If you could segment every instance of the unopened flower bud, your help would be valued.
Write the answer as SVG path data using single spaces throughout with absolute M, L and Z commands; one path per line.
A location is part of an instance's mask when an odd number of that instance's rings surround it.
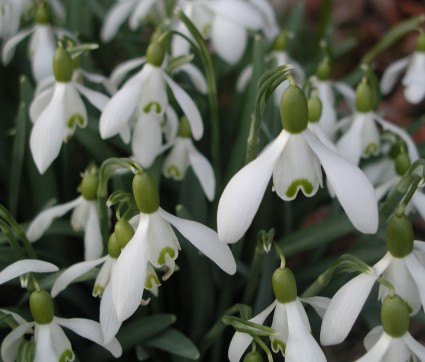
M 243 362 L 263 362 L 263 359 L 260 353 L 256 351 L 250 351 L 249 354 L 248 352 L 244 358 Z
M 318 79 L 324 81 L 329 79 L 331 74 L 331 67 L 330 62 L 328 58 L 326 58 L 322 60 L 318 66 L 316 72 Z
M 73 62 L 71 57 L 68 51 L 62 47 L 58 47 L 54 53 L 53 64 L 53 69 L 56 81 L 61 82 L 70 82 L 72 78 L 73 72 Z
M 124 248 L 134 235 L 134 230 L 127 220 L 121 219 L 116 222 L 114 229 L 114 233 L 110 236 L 115 235 L 116 240 L 121 248 Z M 109 252 L 109 242 L 108 244 L 108 254 Z
M 165 56 L 165 52 L 164 48 L 160 43 L 156 42 L 152 42 L 148 47 L 146 56 L 147 62 L 148 63 L 152 65 L 157 67 L 161 66 Z
M 425 34 L 422 34 L 422 33 L 418 36 L 416 44 L 416 50 L 420 52 L 425 52 Z
M 34 291 L 31 295 L 29 300 L 31 313 L 34 319 L 37 324 L 50 324 L 54 317 L 54 307 L 52 298 L 49 293 L 44 290 L 39 291 Z
M 308 103 L 308 120 L 311 122 L 316 122 L 320 119 L 322 111 L 322 103 L 319 98 L 317 96 L 309 98 Z
M 183 116 L 180 120 L 180 122 L 178 130 L 178 137 L 185 138 L 191 138 L 191 128 L 188 120 L 186 116 Z
M 357 87 L 356 90 L 355 103 L 357 111 L 361 112 L 366 113 L 371 111 L 373 107 L 373 95 L 372 90 L 370 86 L 366 81 L 362 81 Z
M 86 174 L 83 178 L 81 185 L 81 193 L 85 199 L 91 201 L 96 199 L 97 197 L 97 192 L 99 179 L 98 174 L 93 174 L 89 173 L 91 174 Z
M 285 267 L 286 268 L 279 268 L 274 271 L 272 278 L 272 284 L 274 293 L 278 302 L 283 304 L 291 302 L 297 299 L 297 289 L 295 277 L 290 269 Z
M 299 87 L 295 85 L 290 85 L 284 92 L 281 99 L 280 108 L 281 119 L 283 128 L 288 132 L 294 134 L 300 133 L 307 128 L 308 120 L 308 107 L 306 98 L 303 92 Z
M 400 152 L 402 153 L 399 153 L 395 160 L 395 168 L 396 172 L 399 176 L 403 176 L 409 168 L 411 164 L 409 156 L 404 152 Z
M 112 258 L 117 259 L 119 256 L 121 252 L 121 246 L 116 237 L 116 236 L 114 231 L 110 236 L 108 242 L 108 255 Z
M 159 207 L 159 195 L 157 187 L 155 183 L 150 174 L 145 171 L 141 173 L 134 176 L 132 184 L 133 194 L 137 205 L 140 211 L 145 214 L 149 214 L 153 213 L 157 211 Z
M 412 225 L 410 219 L 404 214 L 400 215 L 394 214 L 390 219 L 387 226 L 386 231 L 386 242 L 388 249 L 392 256 L 398 258 L 402 258 L 408 255 L 412 252 L 414 239 Z
M 410 321 L 408 308 L 406 304 L 400 296 L 396 295 L 392 296 L 388 295 L 384 300 L 381 309 L 381 319 L 383 328 L 385 332 L 389 335 L 394 338 L 399 338 L 403 336 L 408 330 Z

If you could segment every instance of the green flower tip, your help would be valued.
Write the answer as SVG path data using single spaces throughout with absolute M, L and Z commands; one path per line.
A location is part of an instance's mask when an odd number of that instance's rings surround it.
M 295 134 L 300 133 L 307 128 L 308 120 L 308 107 L 306 98 L 302 90 L 298 86 L 294 85 L 290 85 L 285 91 L 282 96 L 280 106 L 280 110 L 282 125 L 285 130 L 290 133 Z
M 322 103 L 318 97 L 316 96 L 315 96 L 308 99 L 308 120 L 311 122 L 315 122 L 319 121 L 320 118 L 322 113 Z
M 360 112 L 366 113 L 372 110 L 373 106 L 373 95 L 371 87 L 367 82 L 368 81 L 364 80 L 357 86 L 356 91 L 355 101 L 356 109 Z
M 320 62 L 316 70 L 316 74 L 319 79 L 323 81 L 328 80 L 330 77 L 332 69 L 331 70 L 331 65 L 329 60 L 330 59 L 326 57 Z
M 81 185 L 81 193 L 86 200 L 93 201 L 91 200 L 96 200 L 97 196 L 97 191 L 99 182 L 99 178 L 97 173 L 93 174 L 94 173 L 89 173 L 84 176 Z
M 279 268 L 274 271 L 272 278 L 272 284 L 274 293 L 278 302 L 283 304 L 295 301 L 297 297 L 297 289 L 295 277 L 290 269 L 285 267 L 286 268 Z
M 407 171 L 410 167 L 411 164 L 409 156 L 404 152 L 400 152 L 395 159 L 395 168 L 396 172 L 399 176 L 403 176 Z
M 150 214 L 155 212 L 158 210 L 160 201 L 159 196 L 158 190 L 156 185 L 150 174 L 145 171 L 134 176 L 132 184 L 133 194 L 137 205 L 141 213 Z
M 118 246 L 123 249 L 132 238 L 134 234 L 134 230 L 127 220 L 121 219 L 120 218 L 115 225 L 114 229 L 114 233 L 112 234 L 108 243 L 108 254 L 109 252 L 109 242 L 111 241 L 112 235 L 116 234 L 115 235 L 115 238 L 118 244 L 119 245 L 114 245 L 115 256 L 116 254 L 116 249 Z M 113 239 L 112 242 L 114 242 Z
M 273 44 L 273 50 L 278 51 L 286 51 L 288 44 L 288 33 L 287 31 L 283 31 L 277 36 L 276 37 Z
M 404 214 L 400 215 L 394 214 L 390 219 L 387 226 L 386 233 L 386 242 L 388 249 L 392 256 L 398 258 L 402 258 L 408 255 L 412 252 L 414 239 L 413 230 L 411 222 L 409 218 Z
M 54 307 L 52 298 L 49 293 L 44 290 L 39 291 L 34 291 L 31 295 L 29 300 L 31 313 L 34 319 L 37 324 L 50 324 L 54 317 Z
M 178 130 L 178 136 L 182 138 L 191 138 L 191 128 L 188 120 L 186 116 L 183 116 L 180 120 L 180 122 Z
M 152 65 L 157 67 L 161 66 L 165 56 L 165 52 L 164 48 L 160 43 L 156 42 L 152 42 L 148 47 L 146 57 L 148 63 Z
M 389 335 L 394 338 L 399 338 L 403 336 L 408 330 L 409 326 L 409 313 L 408 308 L 406 304 L 402 298 L 397 295 L 391 296 L 389 295 L 384 299 L 381 310 L 381 319 L 383 328 L 385 332 Z
M 70 82 L 72 78 L 73 72 L 73 61 L 68 51 L 62 47 L 58 47 L 54 53 L 53 64 L 53 69 L 56 81 L 61 82 Z
M 108 242 L 108 255 L 112 258 L 117 259 L 119 256 L 121 252 L 121 245 L 117 240 L 115 232 L 113 232 L 110 236 Z M 131 236 L 129 240 L 128 241 L 130 240 L 132 236 Z M 133 233 L 134 235 L 134 230 Z
M 42 5 L 37 8 L 35 15 L 35 21 L 39 24 L 48 24 L 50 21 L 50 12 L 47 6 L 43 3 Z
M 260 353 L 256 351 L 250 351 L 249 354 L 248 352 L 244 358 L 243 362 L 263 362 L 263 359 Z
M 421 52 L 425 52 L 425 34 L 422 33 L 418 36 L 416 46 L 416 50 Z

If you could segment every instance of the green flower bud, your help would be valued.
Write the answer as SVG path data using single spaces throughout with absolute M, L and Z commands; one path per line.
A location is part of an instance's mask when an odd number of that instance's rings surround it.
M 97 198 L 97 192 L 99 180 L 98 174 L 93 174 L 89 173 L 91 174 L 86 174 L 83 178 L 81 185 L 81 193 L 85 199 L 90 201 L 98 199 Z
M 355 101 L 356 109 L 360 112 L 366 113 L 372 110 L 373 106 L 373 95 L 372 90 L 370 86 L 367 82 L 363 81 L 357 86 L 356 91 Z
M 186 116 L 183 116 L 180 120 L 180 122 L 178 130 L 178 136 L 182 138 L 191 138 L 191 129 L 190 124 Z
M 386 242 L 388 249 L 392 256 L 398 258 L 402 258 L 408 255 L 412 252 L 414 239 L 412 225 L 410 219 L 405 215 L 398 216 L 397 213 L 390 218 L 386 230 Z
M 273 50 L 280 51 L 284 51 L 287 49 L 288 41 L 288 34 L 286 31 L 282 31 L 275 39 L 273 45 Z
M 44 290 L 39 291 L 34 291 L 31 295 L 29 300 L 31 313 L 36 323 L 41 324 L 50 324 L 54 317 L 54 307 L 52 298 L 49 293 Z
M 121 246 L 116 237 L 115 232 L 113 232 L 110 236 L 108 242 L 108 255 L 112 258 L 117 259 L 119 256 L 121 252 Z M 129 241 L 131 239 L 130 237 Z
M 243 362 L 263 362 L 263 359 L 260 353 L 256 351 L 250 351 L 249 354 L 248 352 L 244 358 Z
M 165 51 L 163 47 L 160 43 L 156 42 L 152 42 L 148 47 L 146 56 L 147 62 L 148 63 L 152 65 L 157 67 L 161 66 L 165 56 Z
M 35 21 L 39 24 L 48 24 L 50 21 L 50 14 L 49 10 L 45 4 L 42 4 L 37 10 L 35 14 Z
M 319 80 L 320 80 L 324 81 L 329 79 L 331 74 L 331 66 L 330 62 L 328 58 L 324 58 L 318 66 L 316 70 L 316 74 Z
M 121 219 L 116 222 L 114 229 L 114 233 L 110 236 L 115 235 L 116 240 L 121 248 L 124 248 L 126 245 L 132 238 L 134 234 L 135 233 L 133 228 L 129 223 L 127 220 Z M 108 254 L 109 252 L 109 241 L 108 243 Z
M 290 85 L 285 91 L 282 96 L 280 106 L 280 110 L 282 125 L 287 132 L 295 134 L 300 133 L 307 128 L 308 120 L 308 107 L 306 98 L 303 92 L 299 87 L 295 85 Z
M 389 335 L 394 338 L 399 338 L 403 336 L 408 330 L 410 321 L 408 308 L 406 304 L 401 297 L 395 294 L 392 298 L 389 294 L 384 300 L 381 309 L 381 319 L 383 328 L 385 332 Z
M 395 168 L 396 172 L 399 176 L 403 176 L 409 168 L 411 164 L 409 156 L 404 152 L 400 153 L 399 153 L 395 160 Z
M 308 120 L 311 122 L 316 122 L 320 119 L 322 111 L 322 103 L 318 97 L 316 96 L 317 97 L 312 97 L 308 99 Z
M 53 64 L 53 69 L 56 81 L 61 82 L 70 82 L 72 78 L 73 72 L 73 62 L 71 57 L 67 50 L 59 46 L 54 53 Z
M 285 267 L 286 268 L 279 268 L 274 271 L 272 278 L 272 284 L 274 293 L 278 302 L 282 304 L 292 302 L 297 299 L 297 290 L 296 281 L 294 276 L 291 270 Z
M 425 34 L 422 34 L 422 33 L 418 36 L 416 46 L 416 50 L 421 52 L 425 52 Z
M 159 195 L 157 187 L 155 183 L 150 174 L 145 171 L 141 173 L 134 176 L 132 184 L 133 194 L 137 205 L 140 211 L 145 214 L 149 214 L 153 213 L 157 211 L 159 207 Z

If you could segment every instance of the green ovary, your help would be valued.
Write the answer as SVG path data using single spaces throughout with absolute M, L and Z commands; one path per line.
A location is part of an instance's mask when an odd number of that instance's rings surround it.
M 143 108 L 143 110 L 145 113 L 149 113 L 152 106 L 156 107 L 156 112 L 157 114 L 161 113 L 161 105 L 157 102 L 153 101 L 149 103 Z
M 364 150 L 363 153 L 365 156 L 370 156 L 372 154 L 376 154 L 378 151 L 378 147 L 376 143 L 371 143 L 367 145 Z
M 148 274 L 145 281 L 145 288 L 150 289 L 152 289 L 154 284 L 156 285 L 160 285 L 160 283 L 159 279 L 156 274 Z
M 281 350 L 284 355 L 286 349 L 286 345 L 283 341 L 276 339 L 274 339 L 272 343 L 273 348 L 274 349 L 272 350 L 277 352 L 280 348 Z
M 67 122 L 67 127 L 69 128 L 73 128 L 76 122 L 81 128 L 85 123 L 83 117 L 79 114 L 73 114 Z
M 311 183 L 306 179 L 300 179 L 293 181 L 289 188 L 287 189 L 286 194 L 289 197 L 294 197 L 296 194 L 299 187 L 303 188 L 306 194 L 310 195 L 313 191 L 313 187 Z
M 181 173 L 178 167 L 174 165 L 172 165 L 167 168 L 167 175 L 170 177 L 174 176 L 176 177 L 180 177 L 181 175 Z
M 171 259 L 174 259 L 175 255 L 175 250 L 170 247 L 166 247 L 162 249 L 158 258 L 158 262 L 160 265 L 164 265 L 166 262 L 166 255 L 168 254 Z
M 72 361 L 74 360 L 74 353 L 70 350 L 65 350 L 60 357 L 59 362 L 63 362 Z

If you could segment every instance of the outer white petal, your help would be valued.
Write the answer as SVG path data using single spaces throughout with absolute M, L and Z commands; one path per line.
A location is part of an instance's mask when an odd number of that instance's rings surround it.
M 13 317 L 18 324 L 23 324 L 27 323 L 27 321 L 19 315 L 16 313 L 12 312 L 8 310 L 2 309 L 0 307 L 0 312 L 7 314 Z
M 288 322 L 289 336 L 285 352 L 285 361 L 290 362 L 298 362 L 306 361 L 304 362 L 316 361 L 314 362 L 327 361 L 317 342 L 310 333 L 310 330 L 306 328 L 305 324 L 295 304 L 291 302 L 286 304 Z
M 424 98 L 425 94 L 425 88 L 424 84 L 425 80 L 425 56 L 424 52 L 420 52 L 416 51 L 413 54 L 406 72 L 406 74 L 402 80 L 403 85 L 405 85 L 405 96 L 408 101 L 413 104 L 417 104 Z
M 63 103 L 64 103 L 66 88 L 66 84 L 62 83 L 56 83 L 52 100 L 36 120 L 30 136 L 30 146 L 33 157 L 37 167 L 40 173 L 43 174 L 54 160 L 56 159 L 60 152 L 65 132 L 66 115 Z
M 108 255 L 107 254 L 105 262 L 102 266 L 97 276 L 95 281 L 92 295 L 95 297 L 100 296 L 101 296 L 107 284 L 108 284 L 117 259 L 113 258 Z
M 416 357 L 417 356 L 422 362 L 425 358 L 425 347 L 419 343 L 411 336 L 409 332 L 405 332 L 407 333 L 402 337 L 401 337 L 406 344 Z
M 400 338 L 392 338 L 392 340 L 389 347 L 386 352 L 383 358 L 383 361 L 388 362 L 390 362 L 411 361 L 412 353 L 409 348 L 406 344 L 402 337 Z
M 304 303 L 310 304 L 313 308 L 319 315 L 322 319 L 328 307 L 331 300 L 330 298 L 318 296 L 314 296 L 316 297 L 300 298 L 300 300 Z
M 383 331 L 382 335 L 376 344 L 361 358 L 356 361 L 357 362 L 374 362 L 381 361 L 383 357 L 389 348 L 392 341 L 392 338 L 384 332 Z
M 362 135 L 363 125 L 365 121 L 369 121 L 365 118 L 367 117 L 367 113 L 355 112 L 351 126 L 347 132 L 339 139 L 336 145 L 339 154 L 356 165 L 358 165 L 361 157 L 362 149 Z
M 184 113 L 188 119 L 191 129 L 192 134 L 195 140 L 199 140 L 202 136 L 204 130 L 202 118 L 196 105 L 186 92 L 176 83 L 169 77 L 164 73 L 164 77 L 181 108 Z
M 56 47 L 56 42 L 51 25 L 45 25 L 37 24 L 36 29 L 31 38 L 31 41 L 29 46 L 32 70 L 35 80 L 39 83 L 53 75 L 53 58 Z
M 85 230 L 84 240 L 85 252 L 84 256 L 85 260 L 91 260 L 99 258 L 102 254 L 103 250 L 103 244 L 102 237 L 100 229 L 99 218 L 97 210 L 97 201 L 89 201 L 89 213 L 87 222 Z
M 379 325 L 375 327 L 365 336 L 363 343 L 367 351 L 368 351 L 377 343 L 381 336 L 383 332 L 383 328 L 382 325 Z
M 216 18 L 224 18 L 230 22 L 234 23 L 241 27 L 249 29 L 260 29 L 263 25 L 263 21 L 259 11 L 251 4 L 245 1 L 237 0 L 220 0 L 216 1 L 204 3 L 206 7 L 210 9 L 217 15 Z M 229 37 L 234 34 L 228 33 Z
M 59 270 L 59 268 L 53 264 L 44 261 L 32 259 L 24 259 L 13 263 L 8 266 L 0 272 L 0 284 L 2 284 L 28 272 L 41 273 L 50 272 L 54 272 Z
M 186 73 L 197 90 L 201 93 L 205 95 L 208 93 L 208 87 L 207 82 L 203 74 L 196 66 L 191 63 L 187 63 L 182 66 L 178 68 L 178 71 L 181 71 Z
M 421 264 L 413 253 L 412 253 L 404 258 L 406 265 L 412 277 L 415 282 L 419 292 L 421 302 L 423 307 L 425 306 L 425 287 L 424 283 L 425 277 L 425 267 Z
M 122 350 L 121 346 L 118 341 L 114 338 L 110 343 L 105 344 L 104 341 L 102 332 L 101 327 L 99 323 L 91 320 L 81 318 L 77 318 L 67 319 L 55 317 L 55 320 L 62 326 L 71 330 L 75 333 L 100 345 L 107 349 L 114 357 L 118 357 L 122 355 Z
M 52 287 L 51 294 L 53 298 L 54 298 L 70 284 L 76 279 L 81 276 L 88 272 L 92 269 L 106 260 L 106 256 L 96 260 L 84 261 L 73 265 L 67 269 L 57 278 Z
M 240 239 L 249 227 L 257 211 L 260 204 L 274 168 L 276 162 L 284 148 L 289 138 L 289 134 L 283 130 L 276 140 L 261 153 L 258 157 L 243 168 L 230 180 L 222 194 L 219 202 L 217 214 L 217 227 L 220 240 L 227 243 L 234 243 Z
M 194 221 L 179 218 L 172 215 L 159 207 L 158 213 L 178 230 L 188 241 L 215 263 L 225 272 L 232 275 L 236 272 L 236 263 L 232 253 L 228 245 L 221 242 L 218 237 L 217 233 L 204 225 Z
M 412 203 L 415 208 L 422 218 L 424 221 L 425 219 L 425 194 L 421 191 L 417 190 L 413 196 L 411 200 Z
M 148 259 L 148 244 L 147 235 L 149 224 L 149 216 L 141 214 L 139 224 L 133 237 L 122 251 L 116 263 L 111 277 L 112 289 L 112 297 L 115 310 L 117 315 L 117 319 L 122 322 L 131 316 L 138 308 L 142 299 L 146 272 L 146 267 Z
M 78 205 L 82 200 L 82 196 L 78 197 L 78 198 L 64 204 L 59 205 L 51 207 L 45 210 L 38 214 L 30 224 L 26 232 L 28 239 L 33 242 L 39 239 L 50 226 L 53 221 L 57 218 L 62 216 Z
M 211 38 L 213 47 L 215 51 L 222 59 L 231 64 L 236 64 L 242 57 L 247 44 L 247 34 L 245 28 L 230 21 L 224 17 L 216 17 L 213 22 Z
M 2 51 L 2 60 L 4 65 L 6 65 L 10 62 L 14 55 L 15 49 L 18 43 L 19 43 L 25 38 L 35 31 L 35 27 L 31 27 L 31 28 L 23 30 L 18 33 L 11 38 L 5 43 L 4 43 Z
M 405 87 L 404 93 L 406 100 L 412 104 L 417 104 L 421 102 L 424 99 L 425 95 L 425 87 L 423 84 L 419 83 L 414 83 L 416 84 L 411 84 Z
M 101 40 L 104 42 L 108 42 L 114 38 L 117 33 L 119 28 L 121 25 L 129 15 L 135 5 L 136 0 L 132 0 L 128 1 L 122 1 L 118 2 L 111 8 L 107 14 L 105 19 L 103 25 L 101 32 Z
M 271 3 L 266 0 L 250 0 L 251 3 L 260 10 L 263 18 L 263 29 L 266 36 L 269 40 L 274 39 L 279 33 L 280 29 L 277 23 L 276 14 Z
M 98 109 L 101 111 L 103 111 L 110 99 L 110 98 L 103 94 L 99 92 L 90 89 L 77 83 L 74 83 L 74 85 L 78 90 L 78 91 L 86 97 L 88 101 Z
M 403 71 L 407 66 L 410 60 L 411 56 L 407 56 L 391 64 L 385 71 L 381 79 L 380 87 L 381 87 L 382 94 L 386 95 L 392 90 L 397 80 Z
M 34 322 L 25 322 L 27 323 L 21 324 L 12 330 L 4 339 L 1 346 L 1 357 L 4 362 L 11 362 L 16 361 L 17 354 L 19 346 L 21 341 L 21 337 L 34 325 Z
M 397 177 L 397 175 L 395 171 L 394 162 L 391 158 L 384 158 L 376 162 L 366 165 L 362 170 L 372 183 L 374 185 L 378 185 L 386 182 Z
M 373 186 L 364 174 L 359 168 L 329 149 L 318 141 L 308 129 L 304 132 L 305 138 L 321 162 L 330 183 L 341 204 L 350 220 L 356 228 L 362 232 L 371 234 L 376 233 L 379 224 L 377 202 Z
M 147 14 L 150 10 L 153 5 L 156 1 L 157 0 L 139 0 L 138 3 L 137 7 L 135 9 L 132 13 L 129 20 L 129 25 L 131 30 L 136 30 L 136 29 L 139 25 L 141 20 L 146 17 Z
M 233 337 L 230 343 L 228 353 L 228 357 L 231 362 L 239 362 L 244 352 L 248 347 L 252 340 L 249 334 L 238 332 L 236 332 Z M 248 321 L 258 324 L 262 324 L 272 311 L 275 307 L 277 303 L 276 299 L 272 304 L 259 314 L 253 318 Z
M 61 354 L 67 350 L 70 346 L 70 342 L 65 338 L 62 330 L 59 338 L 59 334 L 52 333 L 51 327 L 53 323 L 53 321 L 49 324 L 45 324 L 41 325 L 35 324 L 35 334 L 34 336 L 36 343 L 34 359 L 34 362 L 59 361 Z M 54 346 L 53 341 L 53 336 L 56 336 L 56 339 L 66 343 L 64 343 Z M 58 354 L 57 352 L 60 348 L 61 350 Z M 66 341 L 63 339 L 64 337 Z
M 127 73 L 136 68 L 140 66 L 144 63 L 146 62 L 146 57 L 139 57 L 124 62 L 118 65 L 113 71 L 110 76 L 110 80 L 113 85 L 117 88 L 121 83 L 127 74 Z
M 104 343 L 108 343 L 112 341 L 114 337 L 120 328 L 122 323 L 118 321 L 113 305 L 112 300 L 112 290 L 110 282 L 106 287 L 102 296 L 100 304 L 100 316 L 99 320 L 104 338 Z
M 166 121 L 165 134 L 165 138 L 168 143 L 172 143 L 175 139 L 177 136 L 178 131 L 179 121 L 177 114 L 174 109 L 170 106 L 168 106 L 166 110 Z
M 329 81 L 321 81 L 317 80 L 316 85 L 317 85 L 318 93 L 320 99 L 322 103 L 322 112 L 319 121 L 318 121 L 323 130 L 328 137 L 333 140 L 335 135 L 336 127 L 336 122 L 335 99 L 332 87 L 332 83 Z
M 50 102 L 53 96 L 54 92 L 54 83 L 53 86 L 48 88 L 41 92 L 36 95 L 30 106 L 29 115 L 30 113 L 30 118 L 33 123 L 38 119 L 40 115 Z
M 237 80 L 236 84 L 236 88 L 238 92 L 243 92 L 246 88 L 248 85 L 250 79 L 251 79 L 253 71 L 253 66 L 251 65 L 247 65 L 242 71 Z

